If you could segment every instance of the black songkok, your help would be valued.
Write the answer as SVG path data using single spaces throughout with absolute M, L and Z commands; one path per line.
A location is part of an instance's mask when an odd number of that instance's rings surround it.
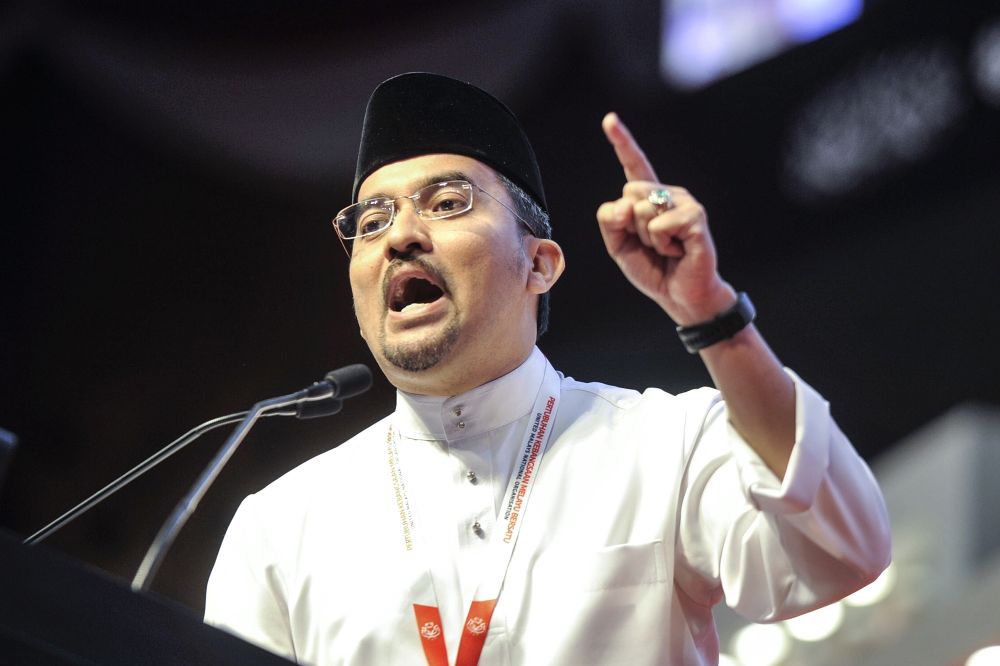
M 524 189 L 543 209 L 547 210 L 541 178 L 533 150 L 527 137 L 513 113 L 501 102 L 475 86 L 443 76 L 427 73 L 405 73 L 382 82 L 371 95 L 365 115 L 352 196 L 356 200 L 361 183 L 376 170 L 390 163 L 426 154 L 449 153 L 471 157 L 491 167 Z

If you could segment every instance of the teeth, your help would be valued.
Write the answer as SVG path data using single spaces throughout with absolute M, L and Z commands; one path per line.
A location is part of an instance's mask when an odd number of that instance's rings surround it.
M 425 303 L 415 303 L 417 302 L 406 305 L 399 312 L 406 312 L 413 309 L 421 307 Z

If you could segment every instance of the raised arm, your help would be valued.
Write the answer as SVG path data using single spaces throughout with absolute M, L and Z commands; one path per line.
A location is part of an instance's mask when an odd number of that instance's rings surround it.
M 626 181 L 620 199 L 603 203 L 597 211 L 598 224 L 609 254 L 636 288 L 659 304 L 678 326 L 690 326 L 706 322 L 735 305 L 737 293 L 719 274 L 716 253 L 704 207 L 684 188 L 661 183 L 639 145 L 616 114 L 609 113 L 601 124 L 624 170 Z M 700 355 L 727 404 L 730 421 L 763 460 L 781 478 L 784 474 L 795 441 L 795 386 L 752 323 L 732 337 L 700 350 Z M 650 195 L 666 188 L 673 203 L 657 204 L 650 201 Z

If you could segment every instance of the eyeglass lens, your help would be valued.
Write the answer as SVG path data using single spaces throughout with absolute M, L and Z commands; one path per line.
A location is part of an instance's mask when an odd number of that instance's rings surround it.
M 375 198 L 359 202 L 344 209 L 335 219 L 335 225 L 343 238 L 352 239 L 377 233 L 389 226 L 395 213 L 395 202 L 404 198 L 412 200 L 417 214 L 424 219 L 443 219 L 463 213 L 471 209 L 473 185 L 466 181 L 448 181 L 429 185 L 408 196 L 395 199 L 385 198 Z

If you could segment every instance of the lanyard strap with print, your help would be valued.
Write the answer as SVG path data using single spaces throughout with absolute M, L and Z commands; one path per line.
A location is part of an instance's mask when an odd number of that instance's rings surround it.
M 545 374 L 532 410 L 532 416 L 516 466 L 508 485 L 498 517 L 497 525 L 488 549 L 486 572 L 476 589 L 463 629 L 455 666 L 474 666 L 478 663 L 491 619 L 523 520 L 538 471 L 547 448 L 557 410 L 560 381 L 554 369 L 546 362 Z M 422 566 L 423 571 L 414 589 L 416 599 L 413 608 L 424 653 L 429 666 L 449 666 L 436 593 L 429 567 Z M 390 427 L 386 442 L 388 463 L 405 549 L 416 556 L 416 527 L 400 464 L 394 428 Z

